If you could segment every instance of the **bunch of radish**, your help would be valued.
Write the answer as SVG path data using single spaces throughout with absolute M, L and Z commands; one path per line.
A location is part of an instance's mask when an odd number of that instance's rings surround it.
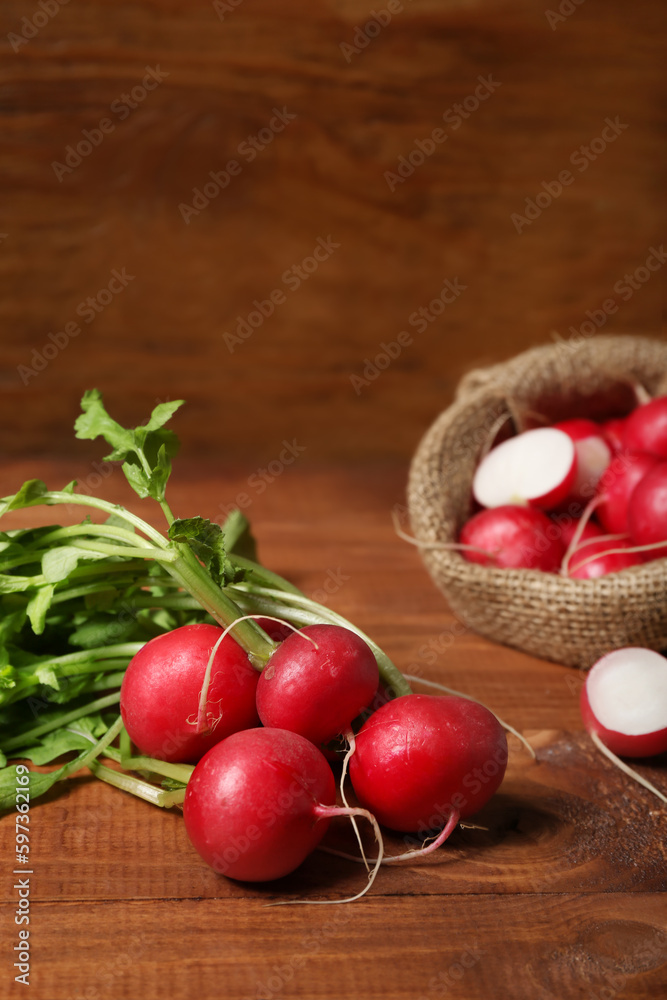
M 370 646 L 352 630 L 333 624 L 310 625 L 298 630 L 260 617 L 257 623 L 280 642 L 260 673 L 228 631 L 206 624 L 185 626 L 149 641 L 128 665 L 121 689 L 121 714 L 129 737 L 143 755 L 177 764 L 196 764 L 185 789 L 183 812 L 187 832 L 195 849 L 216 871 L 236 879 L 258 882 L 289 874 L 319 845 L 333 816 L 360 817 L 372 822 L 379 847 L 373 875 L 384 857 L 377 820 L 393 830 L 422 835 L 437 828 L 439 834 L 417 854 L 426 853 L 443 843 L 461 818 L 476 813 L 499 787 L 507 764 L 507 742 L 501 722 L 485 707 L 464 697 L 403 694 L 371 712 L 359 729 L 358 717 L 375 702 L 380 680 L 377 660 Z M 336 806 L 336 781 L 324 749 L 336 736 L 347 739 L 351 781 L 360 807 L 349 807 L 341 784 L 343 806 Z
M 625 418 L 615 418 L 599 424 L 587 419 L 576 419 L 522 432 L 491 448 L 477 465 L 472 486 L 473 499 L 482 509 L 464 524 L 456 547 L 468 561 L 495 567 L 536 569 L 578 579 L 591 579 L 667 556 L 667 397 L 658 397 L 640 405 Z

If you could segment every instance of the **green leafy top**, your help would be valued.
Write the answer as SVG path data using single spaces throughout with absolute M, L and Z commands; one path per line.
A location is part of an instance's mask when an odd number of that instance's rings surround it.
M 185 401 L 179 400 L 160 403 L 154 408 L 148 422 L 133 429 L 126 429 L 110 417 L 104 406 L 100 390 L 94 389 L 85 392 L 81 402 L 83 412 L 75 422 L 75 431 L 78 438 L 91 440 L 101 436 L 114 450 L 103 460 L 123 462 L 122 468 L 130 484 L 141 498 L 150 497 L 163 504 L 165 497 L 165 487 L 171 471 L 171 458 L 177 454 L 180 443 L 175 433 L 163 426 Z

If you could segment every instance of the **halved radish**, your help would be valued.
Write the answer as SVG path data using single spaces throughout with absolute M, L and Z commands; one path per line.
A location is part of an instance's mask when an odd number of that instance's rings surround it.
M 527 568 L 553 572 L 558 569 L 564 554 L 564 546 L 560 536 L 560 529 L 540 510 L 512 505 L 506 505 L 478 512 L 464 525 L 460 534 L 460 543 L 473 548 L 461 550 L 461 554 L 471 562 L 505 568 Z
M 554 428 L 538 428 L 523 432 L 493 448 L 480 462 L 473 479 L 473 493 L 475 498 L 483 507 L 494 508 L 510 504 L 536 507 L 547 510 L 556 507 L 569 496 L 575 479 L 577 467 L 575 446 L 571 438 L 564 432 Z
M 638 647 L 617 649 L 597 661 L 588 673 L 581 695 L 581 712 L 586 729 L 597 737 L 612 753 L 630 757 L 652 756 L 667 751 L 667 659 L 655 651 Z
M 633 491 L 642 478 L 659 463 L 658 457 L 644 453 L 621 453 L 616 456 L 602 475 L 598 485 L 598 494 L 605 498 L 596 509 L 596 513 L 603 526 L 609 533 L 628 533 L 628 504 Z
M 577 462 L 577 470 L 571 494 L 573 499 L 588 500 L 593 496 L 599 479 L 611 461 L 612 451 L 605 439 L 601 427 L 592 421 L 585 419 L 573 419 L 554 424 L 555 428 L 564 432 L 571 438 L 575 446 Z
M 636 452 L 648 452 L 662 458 L 667 459 L 667 396 L 656 398 L 638 407 L 628 417 L 626 421 L 623 438 L 623 445 L 626 450 Z

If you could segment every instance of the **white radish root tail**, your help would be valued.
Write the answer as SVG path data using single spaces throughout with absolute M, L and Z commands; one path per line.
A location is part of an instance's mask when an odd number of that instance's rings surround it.
M 421 848 L 398 855 L 385 855 L 379 860 L 383 865 L 412 860 L 423 857 L 438 849 L 449 837 L 459 822 L 460 816 L 459 811 L 451 807 L 447 822 L 440 833 L 433 837 L 426 840 Z M 321 851 L 356 862 L 361 862 L 358 857 L 331 848 L 321 847 Z M 471 824 L 469 828 L 484 829 Z M 374 858 L 370 861 L 378 864 L 378 859 Z
M 341 797 L 344 807 L 351 808 L 345 794 L 344 784 L 347 773 L 349 759 L 356 750 L 356 741 L 353 731 L 350 729 L 345 735 L 348 745 L 348 749 L 344 757 L 340 782 L 340 791 Z M 363 861 L 368 872 L 370 871 L 369 865 L 366 857 L 361 837 L 355 817 L 352 814 L 350 817 L 360 849 Z
M 626 764 L 607 747 L 604 744 L 596 733 L 592 732 L 590 735 L 597 748 L 617 767 L 622 771 L 658 797 L 662 802 L 667 804 L 667 796 L 660 791 L 649 781 L 632 768 Z
M 348 808 L 331 806 L 318 805 L 314 806 L 314 813 L 321 818 L 332 818 L 337 816 L 362 817 L 368 820 L 372 825 L 378 846 L 378 856 L 375 860 L 375 865 L 369 876 L 367 884 L 360 892 L 353 896 L 338 900 L 286 900 L 267 904 L 267 906 L 294 905 L 334 905 L 353 902 L 360 898 L 368 892 L 375 880 L 384 856 L 384 847 L 381 832 L 376 819 L 369 811 L 361 808 Z

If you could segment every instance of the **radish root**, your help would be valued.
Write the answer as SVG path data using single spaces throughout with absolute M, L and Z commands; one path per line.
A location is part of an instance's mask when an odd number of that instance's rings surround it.
M 605 493 L 592 498 L 584 509 L 578 523 L 570 543 L 565 553 L 561 564 L 560 575 L 565 576 L 569 576 L 569 561 L 578 545 L 586 525 L 590 519 L 597 506 L 607 499 Z
M 459 822 L 460 814 L 458 810 L 451 807 L 447 822 L 439 834 L 426 839 L 422 848 L 397 855 L 387 855 L 374 859 L 370 859 L 373 863 L 389 864 L 411 860 L 423 857 L 438 849 L 449 837 Z M 327 853 L 356 862 L 361 862 L 358 857 L 327 847 L 318 848 Z M 471 828 L 481 828 L 470 824 Z
M 375 865 L 370 875 L 366 886 L 354 896 L 339 900 L 285 900 L 267 904 L 267 906 L 295 905 L 299 904 L 306 905 L 334 905 L 342 903 L 350 903 L 360 898 L 368 892 L 375 880 L 384 856 L 384 847 L 381 832 L 376 819 L 369 811 L 361 808 L 356 808 L 315 805 L 314 810 L 315 814 L 322 818 L 332 818 L 337 816 L 360 817 L 366 818 L 372 825 L 378 846 L 378 856 L 375 860 Z M 355 862 L 362 859 L 354 858 Z M 367 863 L 365 857 L 363 863 Z
M 626 774 L 657 796 L 661 801 L 667 804 L 667 796 L 660 791 L 649 781 L 632 768 L 626 764 L 607 747 L 604 744 L 596 733 L 592 732 L 590 734 L 593 741 L 596 746 L 612 763 Z
M 356 740 L 353 732 L 351 729 L 344 735 L 348 743 L 348 749 L 344 757 L 340 782 L 340 792 L 344 807 L 351 808 L 345 794 L 344 784 L 347 773 L 349 759 L 356 750 Z M 367 872 L 371 872 L 367 861 L 361 837 L 355 817 L 351 814 L 350 818 Z
M 396 512 L 392 510 L 392 517 L 395 533 L 403 540 L 419 548 L 430 549 L 458 551 L 472 551 L 486 556 L 491 559 L 495 559 L 498 552 L 491 552 L 465 543 L 425 542 L 420 541 L 404 532 L 400 525 L 400 521 Z

